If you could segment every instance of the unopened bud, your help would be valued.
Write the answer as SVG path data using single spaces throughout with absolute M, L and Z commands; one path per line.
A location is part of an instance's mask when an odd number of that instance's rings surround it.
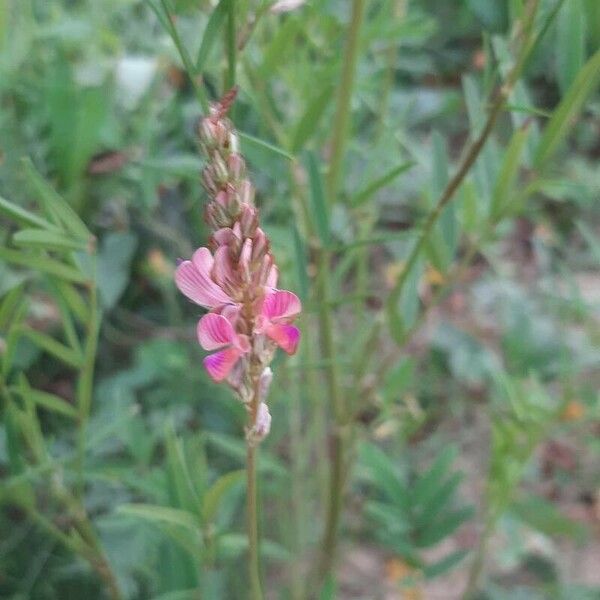
M 242 157 L 238 154 L 234 152 L 229 155 L 228 160 L 228 166 L 231 179 L 235 181 L 239 180 L 242 176 L 245 170 L 245 163 Z
M 254 205 L 254 188 L 250 181 L 246 179 L 239 183 L 238 187 L 240 200 L 241 204 Z
M 259 443 L 269 434 L 271 425 L 271 416 L 269 412 L 268 406 L 262 401 L 258 408 L 255 423 L 246 431 L 246 439 L 250 445 L 255 445 Z
M 211 169 L 208 167 L 202 171 L 202 177 L 203 183 L 208 192 L 213 196 L 217 193 L 219 189 L 215 183 Z
M 213 173 L 214 180 L 219 184 L 222 185 L 226 184 L 229 179 L 229 176 L 227 166 L 222 157 L 216 152 L 212 158 L 211 164 Z
M 259 398 L 261 403 L 265 403 L 269 390 L 273 377 L 273 373 L 271 367 L 266 367 L 263 371 L 260 377 L 259 384 Z

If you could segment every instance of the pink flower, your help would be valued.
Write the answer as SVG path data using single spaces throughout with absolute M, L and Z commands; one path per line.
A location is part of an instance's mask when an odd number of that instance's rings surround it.
M 209 313 L 200 320 L 197 327 L 197 334 L 200 345 L 206 350 L 220 350 L 206 357 L 203 362 L 211 378 L 217 382 L 224 380 L 228 375 L 241 356 L 250 351 L 251 347 L 248 337 L 237 333 L 228 318 L 221 314 Z
M 227 294 L 223 290 L 211 277 L 211 273 L 214 265 L 214 260 L 210 252 L 207 248 L 202 247 L 195 252 L 191 260 L 184 261 L 177 267 L 175 275 L 176 285 L 183 294 L 195 303 L 207 308 L 215 308 L 227 304 L 233 304 L 234 300 Z
M 271 339 L 288 354 L 295 354 L 300 336 L 300 330 L 289 323 L 301 312 L 301 303 L 297 296 L 291 292 L 283 290 L 273 290 L 264 296 L 257 321 L 256 332 L 264 334 Z

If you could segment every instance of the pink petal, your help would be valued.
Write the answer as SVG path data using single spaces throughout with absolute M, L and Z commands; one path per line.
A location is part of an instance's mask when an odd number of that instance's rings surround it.
M 213 275 L 216 282 L 223 287 L 228 287 L 235 283 L 236 278 L 233 268 L 229 250 L 229 246 L 225 245 L 218 248 L 215 253 L 213 271 Z
M 202 361 L 209 375 L 214 381 L 219 382 L 226 378 L 240 357 L 240 351 L 236 348 L 231 347 L 208 356 Z
M 221 304 L 231 303 L 232 299 L 215 283 L 208 277 L 199 271 L 193 262 L 189 261 L 184 261 L 176 268 L 175 281 L 178 288 L 184 295 L 197 304 L 209 308 L 217 306 Z
M 266 287 L 271 288 L 275 288 L 277 284 L 278 276 L 278 270 L 276 266 L 277 265 L 272 265 L 272 266 L 267 277 L 266 284 L 265 282 Z
M 221 314 L 209 313 L 202 317 L 197 326 L 197 335 L 200 345 L 206 350 L 214 350 L 225 346 L 234 344 L 237 340 L 237 335 L 230 321 Z
M 287 353 L 291 355 L 295 353 L 300 339 L 300 331 L 296 326 L 285 324 L 270 324 L 266 329 L 265 333 L 280 347 Z
M 301 313 L 301 303 L 297 296 L 291 292 L 283 290 L 277 290 L 266 295 L 262 307 L 262 315 L 267 319 L 274 322 L 285 319 L 290 319 Z

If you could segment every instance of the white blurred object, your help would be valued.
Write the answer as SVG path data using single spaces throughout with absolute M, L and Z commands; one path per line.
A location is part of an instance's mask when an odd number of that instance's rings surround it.
M 157 69 L 157 63 L 156 59 L 150 57 L 134 56 L 127 56 L 122 58 L 117 62 L 116 69 L 116 78 L 120 99 L 127 108 L 134 108 L 140 101 L 151 85 Z
M 300 7 L 307 2 L 305 0 L 280 0 L 270 7 L 270 12 L 276 14 L 287 12 L 294 10 Z

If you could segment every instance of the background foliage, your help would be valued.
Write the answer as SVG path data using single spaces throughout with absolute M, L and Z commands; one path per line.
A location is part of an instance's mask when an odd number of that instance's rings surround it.
M 0 0 L 0 394 L 0 596 L 8 598 L 221 598 L 246 598 L 243 460 L 243 409 L 203 374 L 193 326 L 200 312 L 177 295 L 172 280 L 174 264 L 206 240 L 195 128 L 206 98 L 215 99 L 236 80 L 241 89 L 233 114 L 256 186 L 261 213 L 288 288 L 298 291 L 306 307 L 300 356 L 277 364 L 272 396 L 273 430 L 261 454 L 262 552 L 271 597 L 315 597 L 313 572 L 328 506 L 343 505 L 338 566 L 319 591 L 322 598 L 460 597 L 471 581 L 485 598 L 598 598 L 599 430 L 599 147 L 600 5 L 596 0 L 542 0 L 532 29 L 539 37 L 485 147 L 432 228 L 412 265 L 406 258 L 460 162 L 464 146 L 481 134 L 498 83 L 508 76 L 517 59 L 524 2 L 415 0 L 312 1 L 290 13 L 272 14 L 264 0 L 143 2 L 138 0 Z M 336 447 L 342 450 L 339 498 L 332 498 L 329 473 Z M 348 48 L 354 23 L 357 48 Z M 237 49 L 226 32 L 232 22 Z

